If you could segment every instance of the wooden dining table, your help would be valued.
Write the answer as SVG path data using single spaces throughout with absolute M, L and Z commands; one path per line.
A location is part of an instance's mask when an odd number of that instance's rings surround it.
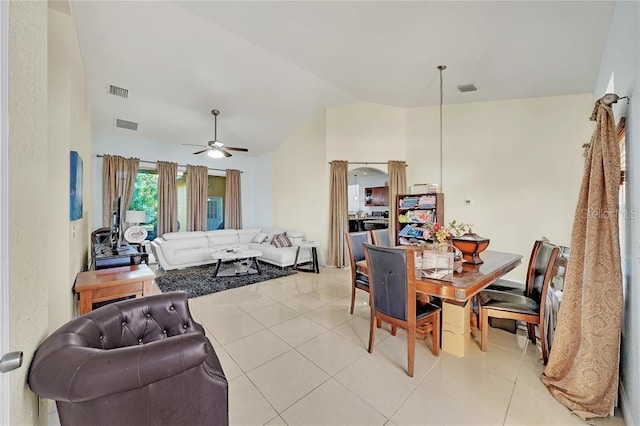
M 454 272 L 452 281 L 440 280 L 418 276 L 412 277 L 416 283 L 416 290 L 426 294 L 444 299 L 448 299 L 463 302 L 468 300 L 495 281 L 503 276 L 521 264 L 522 255 L 495 251 L 484 251 L 481 256 L 484 262 L 476 266 L 469 263 L 463 263 L 462 272 Z M 356 267 L 363 273 L 368 275 L 368 266 L 365 260 L 356 262 Z M 401 246 L 397 249 L 418 250 L 415 246 Z
M 485 251 L 480 255 L 484 262 L 478 265 L 463 263 L 462 272 L 454 272 L 451 281 L 422 277 L 420 269 L 409 278 L 414 279 L 417 292 L 444 299 L 442 315 L 443 333 L 442 350 L 463 357 L 470 338 L 469 314 L 471 298 L 491 284 L 521 264 L 522 255 L 495 251 Z M 363 273 L 368 275 L 368 266 L 365 260 L 356 262 L 356 267 Z M 408 250 L 413 253 L 422 248 L 415 246 L 399 246 L 398 249 Z M 449 335 L 447 328 L 453 330 Z M 462 324 L 460 318 L 467 323 Z

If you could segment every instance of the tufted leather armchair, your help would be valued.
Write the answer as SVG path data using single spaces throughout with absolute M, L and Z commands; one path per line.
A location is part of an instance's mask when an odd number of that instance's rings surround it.
M 119 302 L 108 305 L 71 320 L 46 339 L 37 350 L 31 363 L 28 380 L 32 391 L 43 397 L 55 400 L 62 425 L 228 425 L 228 392 L 227 381 L 216 354 L 201 325 L 195 322 L 189 312 L 186 294 L 182 292 L 173 292 Z

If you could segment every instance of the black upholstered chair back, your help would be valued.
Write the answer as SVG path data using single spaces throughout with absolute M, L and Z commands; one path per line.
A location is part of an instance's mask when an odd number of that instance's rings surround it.
M 350 241 L 351 253 L 354 263 L 365 259 L 363 245 L 363 243 L 369 243 L 369 231 L 365 231 L 361 232 L 348 233 L 347 237 Z
M 388 247 L 392 247 L 390 236 L 388 229 L 375 229 L 370 231 L 372 235 L 373 244 L 379 246 Z
M 535 243 L 539 243 L 533 264 L 533 270 L 529 278 L 533 281 L 531 283 L 527 283 L 527 287 L 529 290 L 529 297 L 539 303 L 541 302 L 546 275 L 550 273 L 553 266 L 551 263 L 552 256 L 557 246 L 544 241 L 538 241 Z
M 408 302 L 407 264 L 406 251 L 402 250 L 371 245 L 367 244 L 367 248 L 369 255 L 370 287 L 370 292 L 372 295 L 373 308 L 378 311 L 390 316 L 404 321 L 408 321 L 408 313 L 407 300 Z

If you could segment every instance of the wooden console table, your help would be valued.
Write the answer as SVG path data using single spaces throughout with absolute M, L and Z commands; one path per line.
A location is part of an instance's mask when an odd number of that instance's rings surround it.
M 79 273 L 77 276 L 74 288 L 75 292 L 80 294 L 80 315 L 90 312 L 93 308 L 93 303 L 107 301 L 121 298 L 129 296 L 142 297 L 150 294 L 152 282 L 155 277 L 154 272 L 146 265 L 142 264 L 114 268 L 88 271 Z

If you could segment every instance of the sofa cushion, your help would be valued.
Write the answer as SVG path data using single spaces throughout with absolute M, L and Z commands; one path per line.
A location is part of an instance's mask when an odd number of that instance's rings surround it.
M 304 236 L 305 235 L 301 232 L 297 231 L 292 231 L 290 230 L 286 232 L 287 237 L 292 238 L 303 238 Z
M 186 239 L 190 239 L 200 237 L 205 237 L 205 232 L 199 231 L 192 231 L 188 232 L 170 232 L 163 234 L 162 238 L 168 241 L 171 240 Z
M 280 234 L 286 232 L 285 230 L 274 228 L 262 228 L 262 232 L 266 233 L 267 237 L 264 241 L 264 242 L 269 243 L 271 243 L 275 235 Z
M 280 234 L 278 234 L 273 238 L 272 243 L 272 244 L 278 248 L 286 247 L 290 247 L 292 246 L 291 242 L 284 232 Z
M 259 232 L 259 233 L 255 235 L 251 242 L 254 243 L 262 243 L 267 238 L 267 234 L 263 232 Z
M 209 243 L 209 247 L 215 247 L 223 245 L 235 245 L 239 244 L 238 234 L 237 230 L 226 229 L 222 230 L 207 231 L 205 234 L 207 239 Z
M 254 228 L 252 229 L 243 229 L 237 230 L 240 245 L 241 244 L 247 244 L 251 242 L 253 242 L 254 237 L 261 231 L 259 228 Z
M 294 264 L 296 254 L 298 247 L 284 247 L 278 248 L 267 242 L 259 244 L 250 244 L 251 248 L 261 251 L 263 254 L 257 259 L 280 267 L 291 266 Z M 311 258 L 310 250 L 301 249 L 299 254 L 298 263 L 310 262 Z

